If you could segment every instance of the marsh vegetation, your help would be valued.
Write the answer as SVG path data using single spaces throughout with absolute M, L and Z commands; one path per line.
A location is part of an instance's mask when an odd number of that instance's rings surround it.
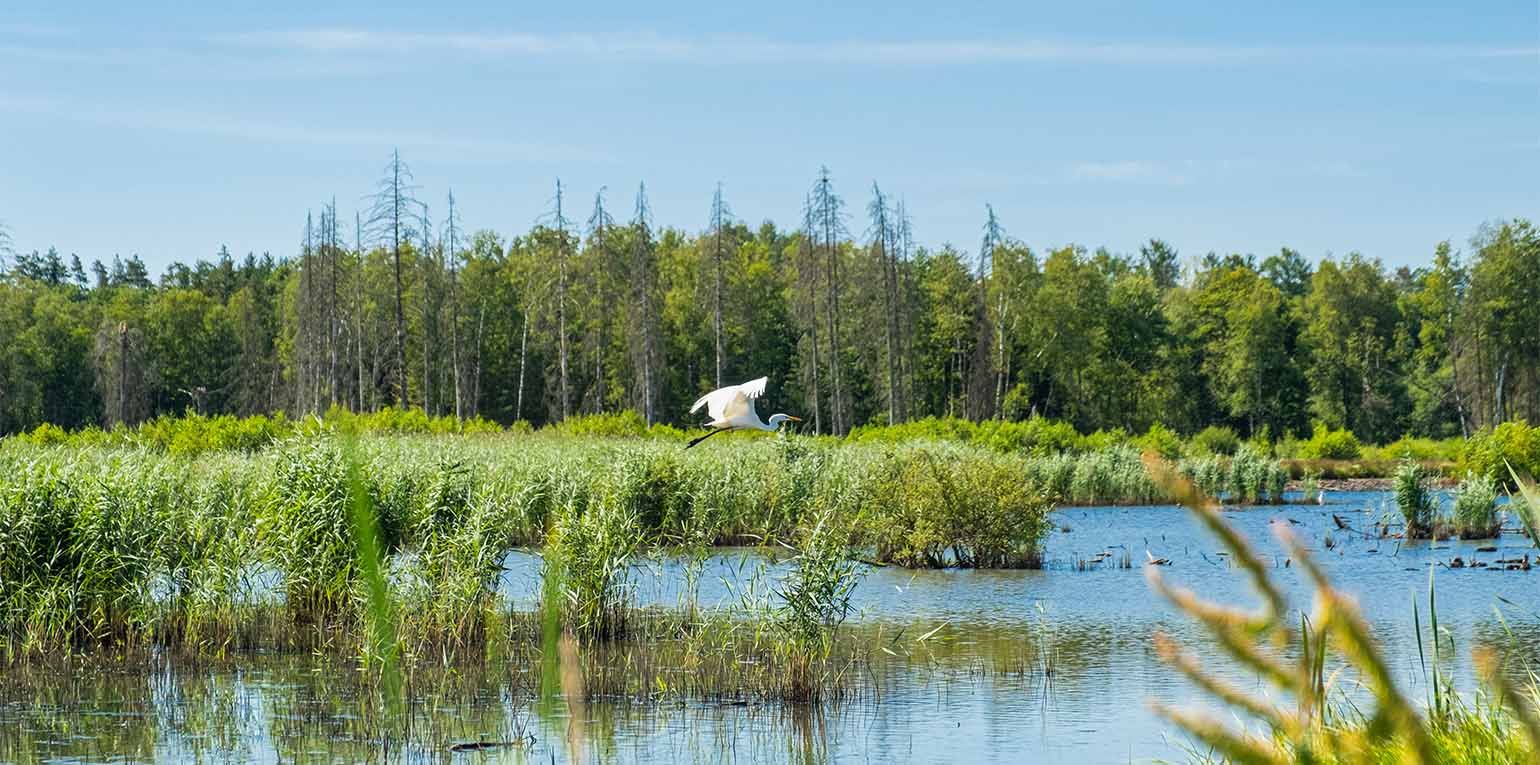
M 1512 522 L 1531 523 L 1521 499 L 1496 503 L 1502 485 L 1473 474 L 1452 497 L 1433 492 L 1422 473 L 1399 494 L 1363 495 L 1351 507 L 1292 505 L 1283 466 L 1253 445 L 1238 443 L 1229 454 L 1185 455 L 1157 470 L 1131 445 L 1046 454 L 1011 453 L 967 443 L 916 439 L 839 444 L 804 437 L 720 438 L 713 449 L 684 451 L 671 435 L 616 437 L 555 432 L 400 435 L 319 422 L 257 446 L 183 450 L 135 442 L 41 444 L 13 438 L 0 445 L 0 602 L 10 698 L 21 699 L 68 666 L 98 667 L 111 658 L 130 685 L 146 674 L 179 677 L 190 667 L 250 668 L 258 655 L 320 661 L 355 705 L 351 723 L 324 710 L 263 747 L 327 745 L 344 759 L 372 744 L 432 761 L 457 744 L 507 745 L 550 736 L 563 718 L 603 731 L 617 716 L 691 714 L 718 704 L 759 716 L 744 724 L 785 733 L 780 708 L 834 715 L 937 688 L 1012 687 L 1034 699 L 1095 682 L 1088 664 L 1144 661 L 1164 618 L 1151 610 L 1135 568 L 1224 582 L 1253 569 L 1220 529 L 1233 521 L 1258 531 L 1280 523 L 1326 540 L 1324 570 L 1367 570 L 1388 583 L 1451 556 L 1434 545 L 1385 537 L 1402 495 L 1417 487 L 1440 527 L 1501 534 L 1491 558 L 1517 557 L 1530 543 Z M 1317 735 L 1369 735 L 1374 726 L 1349 712 L 1343 697 L 1312 702 L 1341 711 L 1271 728 L 1282 753 Z M 1451 729 L 1513 731 L 1523 720 L 1464 689 L 1433 718 Z M 1312 614 L 1311 631 L 1296 636 L 1316 660 L 1358 674 L 1351 647 Z M 1168 504 L 1211 494 L 1226 499 L 1227 522 L 1205 508 L 1205 532 L 1167 537 L 1183 525 Z M 1308 562 L 1294 547 L 1263 561 L 1267 576 L 1287 576 Z M 454 703 L 479 710 L 462 728 L 439 721 L 432 705 Z M 77 700 L 55 704 L 57 718 L 25 717 L 33 734 L 66 723 Z M 1520 644 L 1501 661 L 1520 695 L 1527 686 L 1511 672 L 1534 652 Z M 460 696 L 468 680 L 500 699 L 496 710 Z M 565 723 L 552 745 L 568 753 L 588 745 Z M 1487 586 L 1464 578 L 1449 588 L 1474 605 Z M 1458 542 L 1474 562 L 1484 542 Z M 802 731 L 808 745 L 828 747 L 821 733 Z M 1530 751 L 1510 735 L 1505 756 Z M 44 735 L 15 751 L 42 752 Z M 220 747 L 250 739 L 232 730 Z M 1131 614 L 1136 632 L 1118 634 Z

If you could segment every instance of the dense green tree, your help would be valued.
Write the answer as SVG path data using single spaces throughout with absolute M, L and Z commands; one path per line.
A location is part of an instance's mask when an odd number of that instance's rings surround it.
M 1401 318 L 1396 292 L 1379 261 L 1366 259 L 1355 253 L 1341 260 L 1324 259 L 1311 279 L 1311 287 L 1302 304 L 1302 339 L 1308 351 L 1306 374 L 1310 384 L 1310 414 L 1329 427 L 1352 429 L 1362 439 L 1373 442 L 1392 440 L 1404 433 L 1403 421 L 1410 408 L 1402 375 L 1397 333 Z
M 1101 386 L 1105 376 L 1103 365 L 1109 347 L 1106 324 L 1109 286 L 1106 274 L 1078 247 L 1063 247 L 1050 252 L 1043 263 L 1041 283 L 1031 304 L 1033 314 L 1027 321 L 1040 329 L 1036 346 L 1042 354 L 1043 405 L 1039 413 L 1068 420 L 1084 429 L 1094 429 L 1103 424 L 1111 392 Z
M 1264 260 L 1261 266 L 1261 273 L 1287 298 L 1300 298 L 1307 292 L 1313 271 L 1309 263 L 1298 251 L 1285 247 L 1276 255 L 1270 256 Z
M 1178 252 L 1164 240 L 1152 239 L 1140 247 L 1141 261 L 1140 266 L 1158 289 L 1164 291 L 1176 286 L 1181 276 L 1181 270 Z
M 148 355 L 154 362 L 157 380 L 152 396 L 157 410 L 175 410 L 179 404 L 203 412 L 225 410 L 225 390 L 230 377 L 230 349 L 235 346 L 235 334 L 228 319 L 225 307 L 202 293 L 191 289 L 174 288 L 156 292 L 145 313 L 144 330 Z
M 1415 331 L 1415 346 L 1408 366 L 1407 388 L 1412 408 L 1408 424 L 1410 431 L 1420 435 L 1443 437 L 1469 434 L 1470 423 L 1459 385 L 1459 375 L 1464 347 L 1458 332 L 1459 311 L 1468 287 L 1468 274 L 1447 241 L 1437 245 L 1432 266 L 1415 272 L 1411 289 L 1402 296 L 1402 312 L 1409 330 Z
M 294 254 L 235 257 L 223 246 L 211 258 L 172 264 L 153 282 L 139 256 L 86 263 L 53 249 L 8 256 L 0 265 L 0 434 L 44 424 L 111 425 L 191 408 L 212 413 L 317 412 L 337 403 L 364 410 L 406 402 L 433 412 L 544 424 L 577 414 L 635 409 L 650 422 L 695 424 L 687 406 L 717 384 L 768 374 L 776 406 L 809 415 L 811 429 L 825 433 L 925 416 L 1061 418 L 1082 429 L 1119 428 L 1138 433 L 1158 423 L 1187 434 L 1221 424 L 1251 435 L 1303 434 L 1316 422 L 1381 443 L 1409 433 L 1444 438 L 1524 417 L 1540 422 L 1540 232 L 1523 220 L 1482 227 L 1465 258 L 1441 243 L 1426 266 L 1386 272 L 1379 262 L 1356 255 L 1313 263 L 1287 247 L 1268 257 L 1210 253 L 1183 273 L 1174 246 L 1153 238 L 1132 255 L 1070 244 L 1039 253 L 1008 234 L 989 207 L 979 252 L 917 247 L 904 209 L 874 183 L 863 234 L 853 237 L 827 171 L 820 172 L 795 230 L 733 219 L 719 199 L 701 232 L 655 226 L 640 188 L 629 221 L 618 221 L 600 192 L 582 233 L 569 214 L 564 185 L 534 228 L 505 239 L 492 231 L 464 232 L 455 200 L 439 225 L 410 194 L 410 177 L 394 158 L 366 228 L 362 212 L 345 228 L 332 202 L 310 217 Z
M 1460 381 L 1469 389 L 1472 415 L 1477 425 L 1486 426 L 1516 418 L 1540 420 L 1540 277 L 1540 233 L 1526 220 L 1486 227 L 1475 240 L 1476 253 L 1470 268 L 1470 283 L 1462 311 L 1463 341 L 1474 345 L 1472 373 Z
M 971 270 L 963 261 L 960 253 L 948 246 L 937 252 L 919 251 L 914 262 L 916 291 L 919 302 L 917 336 L 917 387 L 922 393 L 921 405 L 926 413 L 942 416 L 962 416 L 966 403 L 969 368 L 977 335 L 973 327 L 980 299 Z

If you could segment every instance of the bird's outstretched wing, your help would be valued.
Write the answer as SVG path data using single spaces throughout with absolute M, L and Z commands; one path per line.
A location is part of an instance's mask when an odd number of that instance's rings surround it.
M 690 413 L 694 414 L 704 406 L 707 410 L 708 416 L 714 421 L 723 419 L 723 412 L 738 395 L 738 386 L 730 386 L 712 391 L 699 398 L 690 408 Z
M 715 421 L 725 421 L 752 411 L 752 401 L 762 395 L 767 383 L 767 377 L 762 377 L 739 385 L 723 387 L 706 394 L 691 405 L 690 412 L 695 413 L 704 405 L 707 409 L 708 415 Z
M 761 377 L 736 386 L 735 395 L 726 401 L 720 419 L 757 421 L 758 417 L 755 410 L 754 401 L 763 394 L 767 383 L 767 377 Z
M 767 383 L 768 378 L 764 376 L 750 381 L 737 386 L 746 398 L 751 399 L 756 399 L 764 393 Z

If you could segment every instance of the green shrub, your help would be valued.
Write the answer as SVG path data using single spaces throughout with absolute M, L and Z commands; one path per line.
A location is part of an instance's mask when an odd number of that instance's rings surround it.
M 895 444 L 923 440 L 949 441 L 964 443 L 971 441 L 977 426 L 971 421 L 958 418 L 947 418 L 928 417 L 894 425 L 865 425 L 856 427 L 848 434 L 847 439 L 854 442 Z
M 1325 425 L 1318 423 L 1314 426 L 1312 437 L 1299 447 L 1299 457 L 1310 459 L 1352 460 L 1360 456 L 1361 448 L 1358 438 L 1349 430 L 1330 430 Z
M 968 435 L 958 442 L 989 449 L 1002 454 L 1020 454 L 1030 452 L 1038 448 L 1038 435 L 1035 427 L 1027 422 L 1021 422 L 997 420 L 984 420 L 969 427 L 957 426 L 947 426 L 951 430 Z
M 1297 459 L 1301 457 L 1301 451 L 1304 442 L 1297 438 L 1291 431 L 1274 442 L 1272 450 L 1274 456 L 1283 459 Z
M 1364 447 L 1360 456 L 1368 460 L 1397 460 L 1409 458 L 1425 463 L 1442 462 L 1454 462 L 1459 459 L 1465 442 L 1458 438 L 1442 440 L 1405 436 L 1396 441 L 1379 447 Z
M 1276 456 L 1271 426 L 1265 423 L 1255 430 L 1245 441 L 1259 452 L 1266 455 Z
M 1461 459 L 1461 467 L 1467 471 L 1492 478 L 1504 485 L 1511 483 L 1506 462 L 1522 473 L 1540 477 L 1540 428 L 1529 426 L 1525 420 L 1500 423 L 1495 428 L 1478 432 L 1466 441 Z
M 1033 455 L 1040 455 L 1078 451 L 1085 451 L 1089 448 L 1084 437 L 1068 422 L 1037 417 L 1013 424 L 1024 432 L 1025 450 Z
M 895 425 L 867 425 L 854 428 L 846 439 L 854 442 L 896 444 L 920 441 L 937 441 L 970 444 L 1005 454 L 1027 454 L 1038 456 L 1091 450 L 1094 445 L 1109 446 L 1127 441 L 1127 434 L 1119 430 L 1101 432 L 1087 436 L 1080 434 L 1071 423 L 1038 417 L 1020 421 L 1002 420 L 987 420 L 976 423 L 965 419 L 929 417 Z
M 493 421 L 476 416 L 461 421 L 459 432 L 465 434 L 495 434 L 504 432 L 502 426 Z
M 1230 472 L 1221 457 L 1211 456 L 1191 457 L 1178 464 L 1179 472 L 1188 477 L 1204 495 L 1221 499 L 1226 493 Z
M 1263 458 L 1255 448 L 1248 444 L 1238 448 L 1230 460 L 1229 497 L 1233 502 L 1256 503 L 1266 492 L 1269 485 L 1268 476 L 1269 461 Z
M 1234 454 L 1240 443 L 1238 436 L 1232 428 L 1225 426 L 1209 426 L 1192 437 L 1191 445 L 1195 453 L 1202 455 L 1229 455 Z
M 42 423 L 30 432 L 18 437 L 22 440 L 37 445 L 55 445 L 67 443 L 69 439 L 69 433 L 61 427 L 48 423 Z
M 1168 460 L 1173 461 L 1181 459 L 1184 453 L 1184 446 L 1180 437 L 1174 432 L 1159 423 L 1150 426 L 1146 433 L 1133 439 L 1133 444 L 1142 451 L 1153 452 Z
M 980 568 L 1017 568 L 1037 565 L 1041 558 L 1041 544 L 1050 529 L 1051 500 L 1038 489 L 1035 480 L 1023 480 L 1024 466 L 1019 460 L 975 456 L 928 449 L 909 449 L 890 453 L 875 466 L 862 506 L 863 524 L 878 560 L 908 567 L 942 568 L 949 565 Z
M 561 435 L 574 436 L 617 437 L 637 437 L 646 435 L 648 429 L 645 421 L 640 414 L 632 410 L 625 410 L 621 412 L 583 415 L 568 418 L 552 426 L 551 430 Z
M 1112 449 L 1129 444 L 1132 440 L 1128 432 L 1118 427 L 1117 429 L 1102 429 L 1085 436 L 1080 440 L 1080 449 L 1085 452 L 1092 452 Z
M 810 527 L 798 534 L 789 572 L 774 591 L 777 602 L 771 611 L 776 626 L 785 639 L 776 642 L 774 653 L 790 701 L 815 702 L 822 696 L 828 673 L 838 670 L 830 665 L 837 632 L 852 610 L 850 599 L 861 573 L 849 556 L 845 541 L 850 534 L 836 521 L 834 512 L 825 510 Z
M 481 418 L 458 419 L 451 415 L 431 417 L 421 409 L 415 408 L 398 409 L 389 406 L 373 412 L 355 413 L 339 405 L 333 405 L 320 420 L 322 424 L 346 433 L 361 434 L 437 434 L 494 433 L 503 431 L 500 425 Z

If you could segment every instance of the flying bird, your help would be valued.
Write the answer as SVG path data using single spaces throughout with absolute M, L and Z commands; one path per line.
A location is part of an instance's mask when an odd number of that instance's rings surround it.
M 782 413 L 771 414 L 768 422 L 761 420 L 755 409 L 755 401 L 764 393 L 768 377 L 761 377 L 741 384 L 720 388 L 704 395 L 693 404 L 689 411 L 693 414 L 705 406 L 710 419 L 704 426 L 711 429 L 704 435 L 690 441 L 686 448 L 692 447 L 709 437 L 723 431 L 741 429 L 776 431 L 784 421 L 801 422 L 800 418 Z

